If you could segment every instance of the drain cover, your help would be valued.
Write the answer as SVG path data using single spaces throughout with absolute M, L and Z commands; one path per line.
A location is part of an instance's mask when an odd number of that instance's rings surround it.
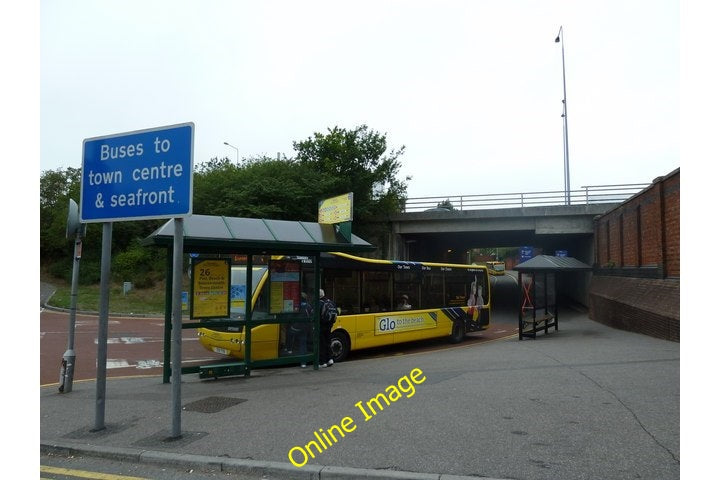
M 213 396 L 192 402 L 184 406 L 182 410 L 204 413 L 216 413 L 225 409 L 246 401 L 248 400 L 231 397 L 221 397 Z

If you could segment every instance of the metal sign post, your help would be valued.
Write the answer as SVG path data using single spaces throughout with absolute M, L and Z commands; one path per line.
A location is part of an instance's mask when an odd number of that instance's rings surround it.
M 104 430 L 106 380 L 107 358 L 108 319 L 109 311 L 110 270 L 111 262 L 112 222 L 105 222 L 103 226 L 101 262 L 100 299 L 99 304 L 97 366 L 96 396 L 95 426 L 93 431 Z
M 182 335 L 182 305 L 181 296 L 182 292 L 183 256 L 183 218 L 175 218 L 174 224 L 173 265 L 172 294 L 172 392 L 171 401 L 172 419 L 171 438 L 181 438 L 181 413 L 182 409 L 181 400 L 181 361 L 182 355 L 181 351 Z

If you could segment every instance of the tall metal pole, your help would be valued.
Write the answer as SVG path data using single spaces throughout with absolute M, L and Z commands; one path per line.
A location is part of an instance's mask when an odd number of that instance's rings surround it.
M 104 222 L 103 227 L 101 254 L 101 274 L 98 328 L 97 371 L 96 392 L 96 406 L 95 425 L 93 431 L 103 430 L 105 427 L 105 403 L 106 381 L 107 357 L 107 348 L 109 301 L 111 256 L 112 234 L 112 222 Z
M 182 293 L 183 253 L 183 218 L 174 218 L 173 264 L 172 293 L 172 345 L 171 349 L 172 363 L 171 379 L 172 387 L 172 397 L 171 401 L 172 417 L 171 438 L 178 438 L 182 436 L 181 429 L 181 413 L 182 409 L 181 400 L 181 361 L 182 355 L 181 351 L 182 335 L 182 304 L 181 297 Z
M 567 114 L 566 78 L 565 70 L 564 41 L 563 29 L 561 25 L 558 35 L 555 40 L 556 43 L 561 43 L 563 82 L 563 113 L 562 115 L 564 123 L 563 133 L 564 141 L 564 178 L 565 200 L 566 205 L 570 205 L 570 184 L 569 161 L 568 135 Z

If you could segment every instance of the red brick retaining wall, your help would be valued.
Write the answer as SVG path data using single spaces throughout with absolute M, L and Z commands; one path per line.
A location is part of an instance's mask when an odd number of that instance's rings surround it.
M 680 170 L 678 169 L 665 176 L 655 180 L 652 185 L 624 203 L 595 220 L 595 263 L 589 291 L 590 317 L 603 324 L 679 342 L 680 320 L 679 316 L 680 294 Z

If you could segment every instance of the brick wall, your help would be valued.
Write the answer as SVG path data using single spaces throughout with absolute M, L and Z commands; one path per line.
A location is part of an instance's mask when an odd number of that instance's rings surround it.
M 595 261 L 589 296 L 590 318 L 611 326 L 679 342 L 680 220 L 680 170 L 677 169 L 666 176 L 656 179 L 652 185 L 624 203 L 595 220 Z
M 636 276 L 635 270 L 642 270 L 645 275 L 651 275 L 657 278 L 680 278 L 680 170 L 678 169 L 667 176 L 655 180 L 652 185 L 624 203 L 595 220 L 595 236 L 596 242 L 595 267 L 613 275 Z
M 679 289 L 680 285 L 678 279 L 658 279 L 611 276 L 592 276 L 589 299 L 590 318 L 609 326 L 674 341 L 680 341 Z

